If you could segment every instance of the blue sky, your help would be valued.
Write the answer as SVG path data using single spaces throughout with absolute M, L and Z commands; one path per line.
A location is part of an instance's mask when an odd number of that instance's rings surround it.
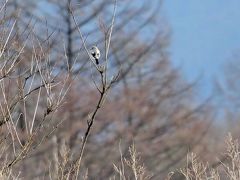
M 171 43 L 169 49 L 171 59 L 176 67 L 181 67 L 183 76 L 189 80 L 193 80 L 197 78 L 201 75 L 203 76 L 200 84 L 202 95 L 206 96 L 210 94 L 212 89 L 212 82 L 214 77 L 219 79 L 223 78 L 223 67 L 224 63 L 230 60 L 235 52 L 240 50 L 240 0 L 163 0 L 163 5 L 161 13 L 171 28 Z M 49 10 L 51 8 L 48 8 L 44 5 L 45 10 Z
M 176 66 L 181 66 L 183 75 L 189 80 L 192 80 L 202 74 L 203 74 L 201 85 L 204 94 L 206 95 L 211 92 L 211 83 L 213 77 L 222 78 L 223 76 L 223 63 L 229 61 L 234 53 L 238 50 L 240 50 L 240 0 L 165 0 L 163 3 L 163 10 L 162 14 L 169 24 L 172 30 L 171 43 L 169 50 L 172 60 Z

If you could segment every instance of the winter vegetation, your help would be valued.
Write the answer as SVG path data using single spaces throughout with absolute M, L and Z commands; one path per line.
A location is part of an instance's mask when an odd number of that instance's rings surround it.
M 218 180 L 223 179 L 240 180 L 240 162 L 238 136 L 238 101 L 239 83 L 235 81 L 239 75 L 237 59 L 226 65 L 226 79 L 214 82 L 217 91 L 213 96 L 200 100 L 198 96 L 198 80 L 189 83 L 181 74 L 180 70 L 172 65 L 167 50 L 171 35 L 168 25 L 160 16 L 161 0 L 152 1 L 90 0 L 42 0 L 38 1 L 24 0 L 1 0 L 0 5 L 0 178 L 13 180 L 52 179 L 66 180 L 77 179 L 146 180 L 150 179 L 177 180 Z M 223 101 L 230 106 L 221 106 Z

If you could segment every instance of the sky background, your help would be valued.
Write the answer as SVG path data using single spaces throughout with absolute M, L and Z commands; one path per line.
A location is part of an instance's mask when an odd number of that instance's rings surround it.
M 224 77 L 223 69 L 224 63 L 233 59 L 233 55 L 238 51 L 240 52 L 240 0 L 163 0 L 163 4 L 161 14 L 166 22 L 169 24 L 171 31 L 171 41 L 169 49 L 170 58 L 175 66 L 181 68 L 182 75 L 188 80 L 193 81 L 201 76 L 200 87 L 199 91 L 205 98 L 212 93 L 212 86 L 214 78 L 221 79 Z M 44 11 L 51 13 L 52 9 L 51 7 L 46 8 L 46 4 L 43 3 L 42 6 Z
M 164 0 L 163 5 L 162 14 L 170 26 L 172 32 L 171 37 L 171 44 L 169 50 L 172 61 L 177 66 L 182 68 L 182 74 L 189 80 L 194 80 L 202 74 L 203 76 L 201 82 L 201 89 L 202 95 L 206 96 L 212 93 L 212 87 L 211 85 L 214 77 L 218 78 L 223 78 L 223 70 L 224 62 L 231 60 L 233 58 L 233 54 L 240 49 L 240 0 Z

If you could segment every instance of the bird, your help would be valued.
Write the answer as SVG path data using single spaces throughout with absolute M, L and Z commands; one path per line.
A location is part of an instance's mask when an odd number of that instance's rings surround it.
M 100 51 L 97 46 L 92 46 L 92 49 L 91 47 L 90 52 L 95 61 L 98 66 L 99 63 L 100 55 Z

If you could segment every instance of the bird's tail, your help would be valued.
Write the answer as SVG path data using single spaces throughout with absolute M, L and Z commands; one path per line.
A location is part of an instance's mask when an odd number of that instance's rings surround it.
M 95 59 L 97 66 L 99 64 L 99 60 L 97 59 Z

